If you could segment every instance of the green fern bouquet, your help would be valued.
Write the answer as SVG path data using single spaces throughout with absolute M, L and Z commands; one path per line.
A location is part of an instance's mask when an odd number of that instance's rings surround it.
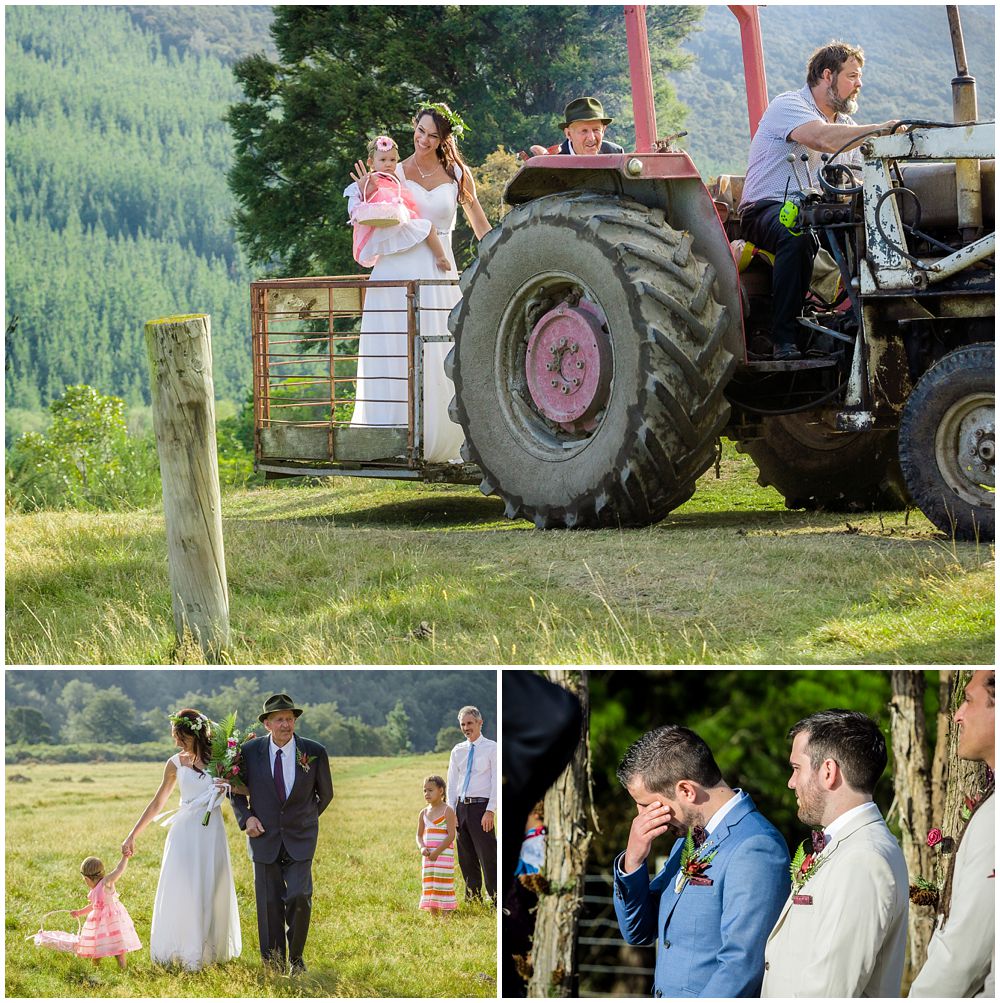
M 242 782 L 243 770 L 242 750 L 245 743 L 256 736 L 254 729 L 250 728 L 241 733 L 236 727 L 236 715 L 234 711 L 220 722 L 212 724 L 210 757 L 205 769 L 210 776 L 223 780 L 230 784 Z M 211 801 L 202 821 L 203 827 L 208 825 L 212 811 L 222 799 L 221 788 L 216 788 L 216 792 Z

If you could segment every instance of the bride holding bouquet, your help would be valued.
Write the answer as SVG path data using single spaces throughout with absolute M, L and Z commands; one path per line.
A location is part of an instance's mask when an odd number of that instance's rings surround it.
M 186 707 L 171 717 L 172 737 L 179 751 L 167 761 L 158 790 L 121 846 L 126 857 L 135 852 L 135 840 L 150 823 L 168 814 L 162 825 L 169 826 L 154 904 L 150 937 L 150 957 L 155 962 L 195 970 L 239 956 L 242 948 L 240 924 L 227 839 L 221 812 L 225 780 L 213 779 L 213 774 L 233 777 L 231 767 L 238 754 L 238 744 L 228 743 L 229 772 L 217 756 L 213 756 L 210 720 L 197 711 Z M 180 789 L 181 805 L 171 813 L 163 811 L 175 786 Z

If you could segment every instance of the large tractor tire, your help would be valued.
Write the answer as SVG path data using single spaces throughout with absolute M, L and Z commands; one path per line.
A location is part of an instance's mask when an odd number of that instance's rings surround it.
M 510 211 L 500 228 L 484 238 L 477 261 L 462 276 L 463 297 L 449 319 L 456 343 L 445 365 L 457 389 L 450 414 L 465 430 L 464 456 L 483 470 L 482 492 L 502 497 L 508 518 L 530 518 L 539 528 L 637 526 L 655 523 L 691 496 L 696 479 L 709 465 L 730 409 L 723 392 L 736 362 L 723 341 L 731 320 L 712 294 L 716 271 L 692 251 L 692 237 L 666 225 L 663 212 L 623 198 L 583 194 L 547 196 Z
M 940 530 L 961 540 L 994 541 L 995 508 L 995 353 L 993 344 L 976 344 L 955 349 L 941 359 L 921 377 L 903 410 L 899 433 L 899 457 L 906 483 L 917 506 Z
M 749 455 L 759 469 L 758 484 L 773 487 L 784 496 L 786 508 L 843 512 L 902 509 L 907 504 L 907 494 L 897 458 L 896 437 L 893 432 L 837 432 L 812 416 L 802 414 L 773 417 L 765 420 L 762 437 L 738 443 L 738 450 Z

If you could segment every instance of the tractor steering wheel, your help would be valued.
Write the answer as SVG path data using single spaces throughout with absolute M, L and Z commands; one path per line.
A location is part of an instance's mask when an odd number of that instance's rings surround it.
M 861 193 L 863 188 L 862 184 L 858 182 L 850 166 L 842 163 L 836 163 L 826 162 L 820 168 L 818 174 L 820 185 L 827 194 L 834 196 L 853 196 Z M 836 178 L 845 175 L 851 183 L 841 187 L 835 183 Z

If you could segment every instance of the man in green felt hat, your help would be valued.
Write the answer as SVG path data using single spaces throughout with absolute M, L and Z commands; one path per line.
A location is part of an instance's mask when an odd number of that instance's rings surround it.
M 312 862 L 316 849 L 320 816 L 332 800 L 333 790 L 327 751 L 321 744 L 295 735 L 296 724 L 302 712 L 288 694 L 280 693 L 268 697 L 259 716 L 268 736 L 253 739 L 242 746 L 243 782 L 250 796 L 233 793 L 232 802 L 239 825 L 246 832 L 254 867 L 259 943 L 263 960 L 282 969 L 289 963 L 291 976 L 306 972 L 302 956 L 310 921 L 312 893 Z
M 565 107 L 564 120 L 560 125 L 566 137 L 564 141 L 556 148 L 548 150 L 541 146 L 531 146 L 532 155 L 543 155 L 548 152 L 581 156 L 603 154 L 623 154 L 624 150 L 621 146 L 604 140 L 604 131 L 614 120 L 606 116 L 601 102 L 596 98 L 589 95 L 571 100 Z

